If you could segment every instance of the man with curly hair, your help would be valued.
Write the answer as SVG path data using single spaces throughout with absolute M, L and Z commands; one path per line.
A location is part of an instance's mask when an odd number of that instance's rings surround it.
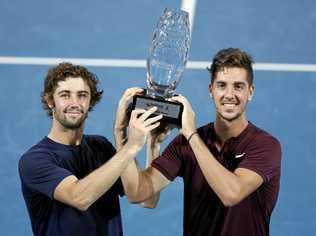
M 128 139 L 117 152 L 113 146 L 105 137 L 98 135 L 84 135 L 84 124 L 88 114 L 101 99 L 103 91 L 98 90 L 98 80 L 95 75 L 82 66 L 74 65 L 70 63 L 62 63 L 49 70 L 44 83 L 44 89 L 41 95 L 43 107 L 47 112 L 48 116 L 52 118 L 52 126 L 48 135 L 22 155 L 19 164 L 19 171 L 23 194 L 29 214 L 34 235 L 43 236 L 77 236 L 81 235 L 88 236 L 103 236 L 107 235 L 114 236 L 122 235 L 122 227 L 120 209 L 118 196 L 124 194 L 120 176 L 128 164 L 133 160 L 144 144 L 149 132 L 159 126 L 160 116 L 148 117 L 155 112 L 156 108 L 149 109 L 148 111 L 134 110 L 131 114 L 129 125 Z M 121 98 L 125 100 L 134 95 L 135 91 L 127 90 Z

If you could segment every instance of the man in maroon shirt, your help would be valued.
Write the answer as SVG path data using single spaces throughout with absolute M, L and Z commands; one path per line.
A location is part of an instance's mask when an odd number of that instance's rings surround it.
M 213 99 L 216 110 L 216 116 L 215 121 L 197 129 L 195 125 L 195 115 L 189 102 L 185 97 L 179 96 L 172 98 L 184 105 L 180 134 L 174 139 L 159 157 L 159 149 L 166 132 L 150 135 L 148 146 L 148 153 L 153 161 L 147 169 L 141 171 L 136 162 L 131 163 L 123 174 L 125 193 L 131 202 L 140 202 L 154 196 L 152 205 L 156 204 L 160 191 L 178 176 L 183 178 L 184 186 L 184 209 L 183 234 L 195 236 L 200 235 L 218 235 L 225 236 L 234 235 L 250 236 L 269 235 L 270 216 L 278 198 L 280 176 L 281 148 L 277 139 L 249 122 L 246 117 L 246 104 L 252 99 L 254 91 L 252 61 L 251 57 L 239 49 L 230 48 L 221 50 L 217 53 L 209 70 L 211 77 L 209 88 L 210 95 Z M 124 137 L 119 132 L 115 132 L 117 142 Z

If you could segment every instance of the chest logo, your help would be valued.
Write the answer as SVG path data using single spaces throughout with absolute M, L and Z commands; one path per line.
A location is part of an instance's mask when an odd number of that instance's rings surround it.
M 246 154 L 244 153 L 240 154 L 236 154 L 235 157 L 237 159 L 241 158 Z

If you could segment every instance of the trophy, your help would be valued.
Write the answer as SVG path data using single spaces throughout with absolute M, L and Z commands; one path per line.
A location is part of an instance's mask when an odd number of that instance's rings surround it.
M 190 36 L 189 17 L 187 12 L 180 10 L 174 10 L 166 8 L 163 14 L 160 18 L 154 30 L 149 51 L 149 56 L 147 60 L 147 88 L 143 95 L 136 95 L 133 99 L 132 109 L 137 108 L 141 108 L 146 110 L 154 106 L 158 108 L 154 115 L 164 114 L 163 115 L 162 121 L 168 123 L 181 126 L 181 117 L 183 109 L 183 105 L 177 102 L 169 101 L 167 99 L 172 97 L 176 88 L 179 83 L 187 62 L 190 45 Z

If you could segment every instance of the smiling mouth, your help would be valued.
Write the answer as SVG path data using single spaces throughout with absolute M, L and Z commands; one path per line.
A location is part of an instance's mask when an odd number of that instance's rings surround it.
M 76 116 L 81 115 L 84 113 L 81 111 L 65 111 L 64 113 L 66 114 Z
M 234 107 L 238 105 L 237 103 L 222 103 L 223 106 L 232 107 Z
M 84 112 L 80 109 L 68 109 L 70 110 L 67 109 L 63 111 L 65 112 L 63 113 L 77 113 L 80 114 Z

